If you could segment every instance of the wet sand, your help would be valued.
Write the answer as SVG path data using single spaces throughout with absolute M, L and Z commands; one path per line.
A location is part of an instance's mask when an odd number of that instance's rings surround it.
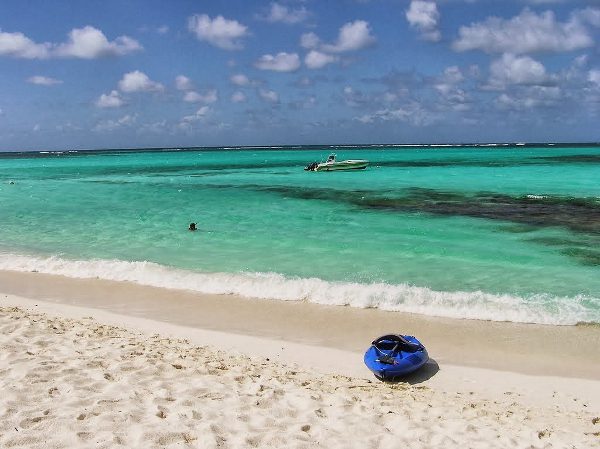
M 440 318 L 371 309 L 319 305 L 310 303 L 276 301 L 171 290 L 123 282 L 117 282 L 94 279 L 76 279 L 46 274 L 0 271 L 0 292 L 60 303 L 105 310 L 124 315 L 150 319 L 184 326 L 281 340 L 356 352 L 363 352 L 373 338 L 388 333 L 415 334 L 426 346 L 430 354 L 438 363 L 516 372 L 527 374 L 584 378 L 600 380 L 600 326 L 589 325 L 571 326 L 554 326 Z

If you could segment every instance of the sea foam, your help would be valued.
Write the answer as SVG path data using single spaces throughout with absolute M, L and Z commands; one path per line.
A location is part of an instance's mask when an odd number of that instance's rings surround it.
M 42 273 L 76 278 L 134 282 L 143 285 L 213 294 L 231 294 L 255 298 L 291 301 L 303 301 L 320 304 L 369 308 L 451 318 L 559 325 L 572 325 L 580 323 L 600 323 L 600 298 L 581 295 L 570 297 L 559 297 L 546 294 L 531 295 L 526 297 L 504 294 L 494 294 L 478 291 L 460 291 L 446 292 L 405 284 L 333 282 L 315 278 L 290 278 L 277 273 L 207 273 L 173 268 L 146 261 L 96 260 L 73 260 L 57 257 L 41 257 L 2 253 L 0 257 L 0 270 Z

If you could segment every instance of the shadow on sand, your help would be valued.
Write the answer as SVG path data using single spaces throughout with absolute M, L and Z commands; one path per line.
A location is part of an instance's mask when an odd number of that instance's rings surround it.
M 392 384 L 397 383 L 407 383 L 411 385 L 419 384 L 428 380 L 434 376 L 439 370 L 439 365 L 435 359 L 430 358 L 426 364 L 416 371 L 407 375 L 403 376 L 398 376 L 392 379 L 386 379 L 381 381 Z

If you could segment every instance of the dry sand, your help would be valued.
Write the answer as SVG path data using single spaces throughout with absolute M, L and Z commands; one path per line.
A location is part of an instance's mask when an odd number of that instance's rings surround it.
M 234 298 L 186 298 L 185 294 L 124 284 L 72 280 L 30 274 L 0 273 L 0 299 L 0 447 L 52 448 L 57 447 L 174 447 L 207 448 L 278 447 L 389 448 L 470 447 L 600 448 L 600 366 L 597 345 L 590 350 L 586 347 L 598 339 L 598 327 L 570 327 L 518 326 L 415 318 L 435 361 L 407 383 L 388 384 L 375 381 L 362 365 L 363 333 L 373 333 L 366 320 L 390 314 L 295 304 L 273 304 Z M 465 365 L 447 363 L 439 348 L 457 351 L 452 337 L 456 335 L 481 339 Z M 494 354 L 505 354 L 508 348 L 519 348 L 519 357 L 529 362 L 521 371 L 519 363 L 500 371 Z M 559 360 L 578 339 L 581 346 L 571 347 L 570 369 L 545 354 L 554 353 Z M 349 321 L 355 327 L 362 318 L 363 324 L 342 341 L 326 335 L 341 335 Z M 532 337 L 532 347 L 512 342 L 514 333 Z M 227 308 L 231 301 L 241 300 L 239 316 Z M 213 321 L 224 308 L 231 322 Z M 551 347 L 557 337 L 568 340 L 562 348 Z M 101 292 L 106 302 L 98 303 L 94 295 Z M 272 319 L 256 327 L 265 313 Z M 450 334 L 436 336 L 440 326 Z M 535 358 L 539 357 L 544 369 L 536 368 Z

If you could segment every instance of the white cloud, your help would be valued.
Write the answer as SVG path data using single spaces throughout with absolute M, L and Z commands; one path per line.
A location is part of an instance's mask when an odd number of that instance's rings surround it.
M 0 56 L 9 56 L 17 58 L 34 59 L 44 59 L 50 57 L 50 51 L 52 44 L 48 43 L 38 44 L 33 41 L 20 32 L 10 33 L 0 31 Z
M 505 53 L 502 57 L 492 62 L 490 66 L 490 85 L 502 87 L 506 85 L 514 84 L 525 85 L 541 85 L 549 81 L 544 65 L 528 56 L 517 56 Z
M 581 11 L 575 11 L 567 22 L 561 23 L 557 21 L 553 12 L 549 11 L 538 14 L 528 9 L 524 9 L 519 15 L 507 20 L 496 17 L 489 17 L 483 22 L 475 23 L 469 26 L 464 26 L 459 29 L 459 38 L 454 41 L 453 47 L 456 51 L 481 50 L 490 53 L 506 53 L 519 54 L 546 51 L 570 51 L 592 46 L 595 42 L 581 18 Z
M 194 114 L 182 117 L 181 124 L 189 124 L 193 122 L 200 121 L 204 120 L 206 117 L 211 111 L 210 107 L 208 106 L 203 106 L 197 110 Z
M 578 56 L 574 59 L 573 64 L 576 67 L 583 67 L 587 65 L 589 59 L 588 55 L 584 55 L 586 54 Z
M 337 40 L 334 44 L 324 44 L 321 48 L 323 51 L 331 53 L 339 53 L 359 50 L 365 48 L 374 44 L 377 40 L 371 35 L 371 31 L 368 22 L 361 20 L 355 20 L 357 21 L 346 23 L 340 28 Z
M 453 109 L 457 111 L 462 111 L 470 109 L 472 101 L 470 95 L 466 91 L 455 86 L 443 85 L 436 85 L 435 88 L 440 94 L 442 99 Z
M 184 96 L 184 101 L 194 103 L 203 103 L 208 104 L 216 102 L 218 98 L 217 90 L 213 89 L 208 91 L 206 91 L 203 95 L 195 91 L 188 91 Z
M 417 102 L 412 102 L 400 108 L 392 109 L 382 109 L 370 114 L 366 114 L 356 119 L 359 121 L 366 124 L 379 122 L 396 121 L 406 122 L 414 126 L 426 126 L 431 124 L 435 121 L 435 117 L 429 113 Z
M 63 81 L 49 77 L 41 76 L 37 75 L 31 77 L 27 79 L 27 82 L 37 85 L 50 86 L 58 84 L 61 84 Z
M 463 74 L 460 69 L 456 66 L 450 66 L 445 69 L 443 76 L 443 81 L 450 84 L 456 84 L 462 82 L 465 78 Z
M 178 75 L 175 79 L 175 85 L 177 90 L 181 90 L 184 91 L 193 89 L 193 84 L 191 80 L 187 77 L 183 75 Z
M 42 127 L 38 124 L 35 124 L 33 128 L 31 129 L 35 132 L 38 132 L 41 128 Z
M 303 48 L 310 49 L 314 49 L 318 47 L 320 43 L 320 39 L 319 38 L 315 33 L 311 32 L 307 33 L 303 33 L 301 37 L 300 44 Z
M 390 92 L 384 92 L 382 98 L 382 100 L 386 103 L 393 103 L 397 101 L 398 100 L 398 96 L 396 93 Z
M 121 91 L 130 93 L 131 92 L 156 91 L 161 91 L 165 88 L 160 83 L 152 81 L 146 74 L 136 69 L 135 71 L 124 74 L 123 78 L 119 82 L 119 87 Z
M 118 108 L 124 105 L 124 101 L 121 97 L 118 91 L 114 90 L 107 94 L 102 94 L 96 102 L 96 106 L 100 108 Z
M 278 103 L 279 101 L 279 96 L 275 91 L 271 90 L 264 89 L 260 89 L 259 92 L 259 97 L 264 100 L 271 103 Z
M 135 40 L 126 36 L 121 36 L 110 43 L 103 32 L 91 26 L 87 26 L 79 29 L 73 29 L 69 34 L 69 41 L 58 46 L 55 52 L 58 57 L 72 57 L 86 59 L 92 59 L 107 56 L 120 56 L 142 49 L 141 45 Z
M 441 35 L 437 27 L 440 15 L 435 2 L 419 0 L 413 0 L 410 4 L 409 8 L 406 12 L 406 18 L 411 26 L 417 28 L 420 32 L 423 39 L 430 41 L 436 42 L 441 39 Z
M 217 16 L 214 20 L 205 14 L 192 16 L 188 20 L 188 28 L 199 40 L 207 42 L 219 48 L 226 50 L 237 50 L 243 48 L 243 44 L 241 43 L 241 39 L 249 34 L 246 26 L 235 20 L 230 20 L 226 19 L 222 16 Z
M 0 55 L 29 59 L 45 59 L 58 57 L 63 58 L 73 58 L 92 59 L 107 56 L 120 56 L 143 49 L 141 45 L 135 40 L 127 36 L 121 36 L 110 42 L 102 31 L 90 26 L 74 29 L 70 32 L 68 42 L 59 44 L 49 43 L 37 44 L 20 32 L 12 33 L 0 32 Z
M 93 130 L 97 132 L 110 132 L 120 128 L 133 126 L 138 118 L 134 115 L 130 115 L 128 114 L 116 120 L 103 120 L 97 123 Z
M 339 59 L 337 56 L 331 55 L 314 50 L 311 50 L 305 57 L 304 61 L 307 67 L 311 69 L 318 69 L 335 62 Z
M 147 132 L 157 133 L 162 134 L 160 133 L 166 132 L 165 131 L 167 127 L 167 123 L 166 119 L 161 121 L 155 122 L 142 124 L 138 130 L 139 133 L 149 133 Z
M 470 101 L 468 94 L 458 86 L 465 80 L 465 77 L 460 69 L 456 66 L 450 66 L 445 69 L 443 75 L 432 85 L 438 92 L 444 100 L 452 105 L 453 109 L 460 109 L 464 110 L 467 106 L 466 103 Z
M 246 75 L 242 74 L 235 74 L 230 77 L 230 79 L 231 83 L 237 86 L 246 86 L 250 84 L 250 80 L 249 79 Z
M 343 91 L 342 97 L 345 104 L 351 107 L 359 107 L 364 105 L 370 102 L 370 98 L 367 97 L 363 92 L 359 90 L 355 90 L 352 86 L 344 86 Z
M 156 31 L 160 34 L 164 34 L 168 33 L 169 29 L 169 27 L 165 25 L 158 27 Z
M 314 80 L 308 77 L 305 76 L 298 79 L 295 84 L 298 87 L 304 88 L 309 87 L 314 85 Z
M 239 103 L 246 102 L 247 98 L 245 94 L 244 93 L 240 91 L 237 91 L 233 93 L 231 97 L 231 101 L 234 103 Z
M 513 110 L 520 111 L 540 107 L 557 105 L 561 99 L 562 92 L 559 87 L 534 86 L 522 89 L 516 94 L 502 93 L 496 100 L 496 105 L 499 109 L 506 110 Z
M 596 27 L 600 27 L 600 8 L 587 7 L 587 8 L 579 10 L 575 10 L 572 14 L 572 20 L 579 21 L 583 23 L 587 23 Z
M 257 60 L 255 64 L 256 67 L 262 70 L 268 70 L 280 72 L 289 72 L 297 70 L 300 66 L 300 59 L 297 53 L 291 53 L 281 52 L 274 56 L 269 54 L 264 55 Z
M 297 111 L 301 110 L 305 110 L 313 108 L 318 105 L 317 98 L 313 95 L 309 95 L 311 96 L 301 98 L 301 99 L 287 103 L 287 105 L 291 110 L 295 110 Z
M 65 122 L 67 123 L 57 125 L 56 124 L 55 129 L 60 132 L 65 133 L 77 131 L 82 131 L 80 130 L 84 129 L 77 125 L 75 125 L 70 121 Z
M 593 69 L 588 72 L 588 81 L 594 84 L 599 87 L 600 87 L 600 70 L 598 69 Z
M 186 92 L 183 98 L 184 102 L 200 102 L 202 97 L 200 94 L 194 91 L 190 91 Z
M 289 24 L 294 24 L 299 23 L 307 19 L 310 15 L 304 6 L 297 9 L 291 9 L 278 3 L 272 3 L 269 12 L 261 18 L 267 21 L 273 23 L 277 22 Z
M 321 42 L 320 38 L 313 32 L 306 33 L 301 36 L 300 45 L 304 48 L 310 50 L 307 54 L 304 59 L 306 66 L 311 69 L 318 69 L 341 59 L 335 54 L 359 50 L 375 44 L 376 40 L 372 35 L 368 22 L 359 20 L 345 24 L 340 28 L 337 39 L 334 43 L 327 44 Z

